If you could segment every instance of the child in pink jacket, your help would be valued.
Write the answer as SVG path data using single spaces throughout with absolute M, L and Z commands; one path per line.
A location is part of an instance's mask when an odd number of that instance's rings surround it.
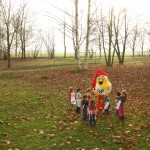
M 97 110 L 96 109 L 96 105 L 94 100 L 91 100 L 88 108 L 89 120 L 89 125 L 91 126 L 95 126 L 96 124 L 96 114 Z

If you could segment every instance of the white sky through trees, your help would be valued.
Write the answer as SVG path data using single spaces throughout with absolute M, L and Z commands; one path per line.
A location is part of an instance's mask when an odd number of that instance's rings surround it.
M 36 27 L 40 28 L 43 30 L 49 30 L 49 29 L 53 31 L 55 36 L 56 46 L 57 51 L 59 51 L 63 52 L 63 36 L 58 30 L 59 26 L 56 24 L 54 20 L 47 17 L 44 15 L 49 15 L 54 17 L 57 18 L 57 17 L 63 20 L 65 16 L 66 20 L 70 20 L 68 15 L 63 15 L 65 14 L 62 11 L 54 7 L 55 6 L 69 13 L 70 14 L 74 13 L 74 0 L 25 0 L 27 3 L 30 10 L 31 8 L 31 13 L 34 13 L 35 18 L 36 22 Z M 96 2 L 92 5 L 101 6 L 102 3 L 103 10 L 107 12 L 107 14 L 109 9 L 112 5 L 116 11 L 119 11 L 122 7 L 127 8 L 128 16 L 134 17 L 141 16 L 141 19 L 142 17 L 144 21 L 150 22 L 150 12 L 149 14 L 150 8 L 150 0 L 91 0 L 91 3 Z M 88 4 L 87 6 L 88 0 L 79 0 L 79 14 L 80 16 L 83 12 L 83 17 L 85 17 L 85 23 L 86 21 L 86 15 Z M 67 48 L 67 50 L 72 43 L 68 38 Z M 24 1 L 22 0 L 13 0 L 16 1 L 18 3 Z M 71 42 L 71 44 L 69 44 L 70 42 Z M 74 49 L 72 48 L 71 48 L 72 50 Z
M 150 12 L 149 14 L 150 8 L 150 1 L 148 0 L 93 0 L 93 2 L 96 1 L 97 6 L 101 6 L 99 5 L 102 4 L 104 10 L 108 10 L 112 5 L 115 9 L 115 10 L 119 10 L 124 7 L 125 9 L 126 7 L 130 15 L 136 15 L 134 16 L 140 15 L 145 18 L 149 18 L 150 20 Z M 74 8 L 74 3 L 73 5 L 74 0 L 27 0 L 27 2 L 33 11 L 34 11 L 39 14 L 39 20 L 43 20 L 41 15 L 44 14 L 45 11 L 49 12 L 60 18 L 63 18 L 64 14 L 63 12 L 57 9 L 50 5 L 53 5 L 71 14 Z M 89 0 L 79 0 L 79 7 L 80 11 L 86 11 L 87 9 L 87 1 Z M 22 1 L 20 0 L 19 0 L 17 1 Z

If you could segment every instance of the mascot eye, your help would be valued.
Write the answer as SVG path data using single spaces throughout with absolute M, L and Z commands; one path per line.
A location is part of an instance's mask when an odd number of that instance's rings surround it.
M 99 78 L 98 76 L 98 80 L 101 80 L 100 76 Z

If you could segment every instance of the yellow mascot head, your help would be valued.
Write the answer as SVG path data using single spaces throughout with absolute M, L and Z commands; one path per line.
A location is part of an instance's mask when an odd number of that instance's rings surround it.
M 107 75 L 102 69 L 98 69 L 95 75 L 94 76 L 92 83 L 93 92 L 97 95 L 106 95 L 110 93 L 112 88 L 112 86 L 108 79 Z

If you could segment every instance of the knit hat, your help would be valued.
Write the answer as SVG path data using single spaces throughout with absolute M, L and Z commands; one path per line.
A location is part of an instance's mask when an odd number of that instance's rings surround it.
M 92 87 L 95 88 L 96 84 L 96 79 L 97 77 L 102 75 L 107 76 L 107 75 L 102 69 L 98 69 L 95 75 L 94 76 L 92 83 Z

